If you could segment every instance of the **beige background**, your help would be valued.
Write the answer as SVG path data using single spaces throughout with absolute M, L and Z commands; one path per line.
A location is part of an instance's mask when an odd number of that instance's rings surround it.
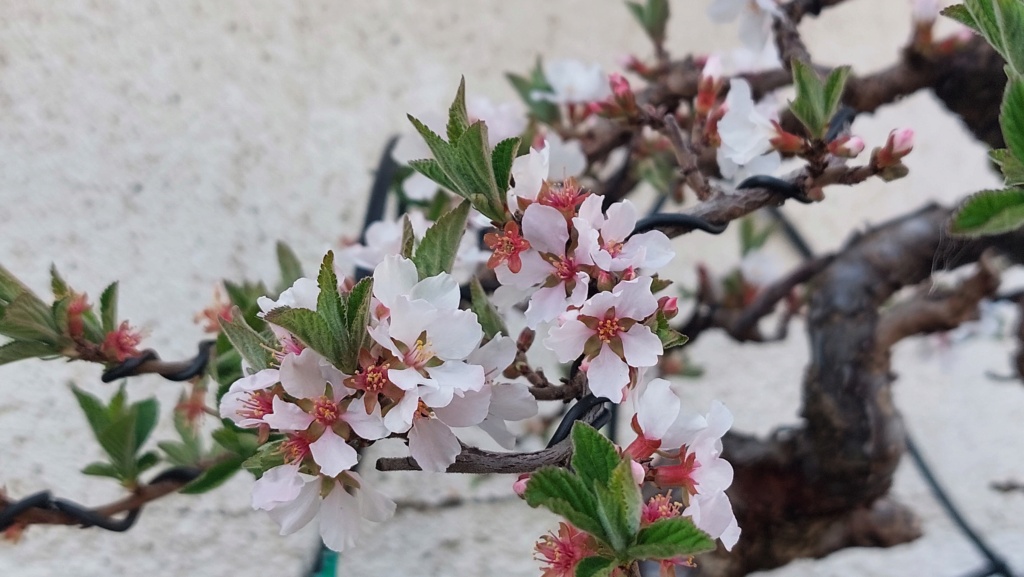
M 58 3 L 5 0 L 0 8 L 0 261 L 41 293 L 48 289 L 47 266 L 55 262 L 74 286 L 96 298 L 108 281 L 120 279 L 122 315 L 151 330 L 148 343 L 168 358 L 190 356 L 202 334 L 190 319 L 208 303 L 218 278 L 274 279 L 273 242 L 286 239 L 311 269 L 325 250 L 355 232 L 378 153 L 388 135 L 406 128 L 404 113 L 442 106 L 464 73 L 470 92 L 501 100 L 513 98 L 502 72 L 527 70 L 537 54 L 597 60 L 611 69 L 624 54 L 648 55 L 648 44 L 619 1 L 241 1 L 68 0 Z M 280 539 L 268 518 L 247 508 L 250 479 L 239 474 L 225 489 L 200 497 L 175 496 L 148 507 L 136 528 L 125 534 L 58 528 L 32 528 L 18 546 L 0 542 L 0 574 L 15 576 L 81 575 L 303 575 L 317 542 L 311 532 Z M 941 355 L 924 355 L 920 344 L 904 343 L 896 355 L 898 399 L 921 443 L 971 518 L 1024 572 L 1024 495 L 990 491 L 989 482 L 1024 478 L 1020 424 L 1024 415 L 1024 392 L 1017 384 L 995 384 L 982 377 L 985 369 L 1006 373 L 1009 341 L 975 340 Z M 45 489 L 90 504 L 116 497 L 114 482 L 78 475 L 77 470 L 100 455 L 67 388 L 69 381 L 109 396 L 96 366 L 27 362 L 0 368 L 0 483 L 14 496 Z M 342 562 L 342 575 L 537 575 L 529 545 L 556 520 L 517 503 L 500 501 L 438 510 L 406 507 Z M 895 126 L 912 126 L 919 136 L 906 181 L 830 190 L 825 205 L 786 207 L 821 249 L 838 246 L 850 231 L 934 200 L 948 202 L 995 181 L 986 170 L 983 151 L 924 93 L 856 122 L 855 129 L 873 147 Z M 738 349 L 715 334 L 704 338 L 692 349 L 708 376 L 693 386 L 694 403 L 720 397 L 736 412 L 738 429 L 763 432 L 796 418 L 799 380 L 807 349 L 798 326 L 788 343 Z M 778 575 L 955 575 L 974 566 L 973 554 L 942 516 L 912 469 L 903 469 L 895 492 L 923 514 L 926 536 L 914 544 L 887 551 L 855 550 L 779 570 Z M 900 0 L 858 0 L 802 27 L 820 63 L 852 63 L 858 73 L 887 64 L 909 33 L 909 8 Z M 711 25 L 704 16 L 705 0 L 674 0 L 669 49 L 675 54 L 733 47 L 736 27 Z M 434 502 L 457 494 L 483 499 L 506 492 L 509 480 L 430 479 L 402 474 L 380 481 L 404 503 Z M 693 238 L 678 241 L 680 271 L 700 259 L 723 271 L 735 261 L 735 238 Z M 168 410 L 180 389 L 160 380 L 137 379 L 129 385 L 134 398 L 156 393 Z

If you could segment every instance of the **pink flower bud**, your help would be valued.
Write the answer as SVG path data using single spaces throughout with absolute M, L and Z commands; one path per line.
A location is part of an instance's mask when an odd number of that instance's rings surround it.
M 609 84 L 615 96 L 619 98 L 625 98 L 631 95 L 632 93 L 630 85 L 627 79 L 620 74 L 616 73 L 609 74 Z
M 646 476 L 646 472 L 643 466 L 639 463 L 635 461 L 631 460 L 630 462 L 631 470 L 634 481 L 637 485 L 642 485 Z
M 911 0 L 912 19 L 915 24 L 931 24 L 936 20 L 942 7 L 941 3 L 937 0 Z
M 512 487 L 515 494 L 521 498 L 524 498 L 525 493 L 530 476 L 527 472 L 524 474 L 520 475 L 518 479 L 514 482 Z
M 899 157 L 905 156 L 912 151 L 914 144 L 914 132 L 911 128 L 896 129 L 890 134 L 887 146 Z
M 721 57 L 715 53 L 706 58 L 701 74 L 702 80 L 706 79 L 712 82 L 718 82 L 722 79 L 723 71 L 723 63 Z
M 841 136 L 828 144 L 828 152 L 835 156 L 842 158 L 854 158 L 860 154 L 865 149 L 865 143 L 860 137 L 852 136 Z
M 846 150 L 855 157 L 861 153 L 865 148 L 865 143 L 862 138 L 855 136 L 851 136 L 847 141 L 845 145 Z
M 675 297 L 670 297 L 666 296 L 660 298 L 658 301 L 658 306 L 667 319 L 671 319 L 678 314 L 679 310 L 678 305 L 678 299 Z

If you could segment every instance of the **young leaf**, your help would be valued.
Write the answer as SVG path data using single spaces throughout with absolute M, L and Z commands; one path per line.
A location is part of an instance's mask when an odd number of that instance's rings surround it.
M 109 477 L 120 480 L 122 479 L 120 472 L 115 467 L 108 463 L 100 462 L 94 462 L 85 466 L 80 472 L 85 475 Z
M 254 454 L 258 447 L 258 437 L 249 429 L 242 429 L 236 426 L 229 420 L 224 420 L 225 426 L 212 432 L 211 436 L 216 443 L 228 451 L 245 458 Z
M 411 222 L 408 215 L 404 215 L 402 220 L 403 226 L 400 255 L 405 258 L 410 259 L 412 258 L 415 242 L 415 234 Z
M 241 468 L 244 458 L 240 457 L 234 457 L 218 463 L 206 469 L 203 473 L 180 490 L 180 493 L 189 494 L 199 494 L 207 492 L 218 487 L 227 481 Z
M 982 36 L 1006 59 L 1006 51 L 1004 47 L 993 0 L 965 0 L 964 4 L 969 12 L 977 29 Z
M 4 335 L 17 340 L 38 341 L 58 346 L 64 338 L 60 332 L 53 317 L 52 309 L 32 294 L 26 292 L 18 295 L 5 308 L 3 316 L 0 320 L 0 334 Z
M 1024 80 L 1011 80 L 1007 85 L 1001 107 L 1000 120 L 1003 135 L 1009 149 L 1017 160 L 1024 164 Z
M 161 459 L 158 453 L 154 451 L 149 451 L 138 457 L 136 460 L 135 468 L 137 473 L 141 473 L 151 468 L 159 463 Z
M 794 59 L 792 63 L 792 72 L 797 95 L 790 105 L 791 111 L 806 128 L 812 137 L 819 138 L 823 136 L 827 127 L 828 120 L 825 116 L 825 92 L 823 83 L 811 66 L 799 60 Z
M 642 498 L 639 487 L 633 479 L 630 462 L 621 459 L 619 464 L 613 471 L 607 484 L 595 484 L 598 506 L 599 518 L 609 538 L 609 543 L 616 552 L 623 553 L 633 541 L 640 525 Z
M 533 473 L 530 478 L 524 496 L 528 504 L 532 507 L 542 506 L 563 517 L 578 528 L 591 534 L 600 541 L 608 541 L 605 531 L 598 517 L 598 507 L 596 497 L 591 488 L 587 487 L 578 477 L 561 468 L 545 467 Z
M 824 117 L 826 125 L 830 122 L 835 115 L 840 105 L 846 82 L 851 70 L 848 66 L 836 67 L 831 71 L 825 82 L 823 92 L 823 103 Z
M 516 137 L 503 140 L 497 144 L 492 152 L 491 159 L 495 180 L 499 191 L 503 193 L 509 189 L 512 166 L 520 146 L 520 139 Z
M 113 282 L 105 288 L 100 297 L 100 314 L 101 326 L 104 333 L 108 333 L 117 329 L 117 316 L 118 282 Z
M 1024 162 L 1018 159 L 1007 149 L 990 150 L 989 155 L 992 161 L 999 165 L 1004 176 L 1006 186 L 1017 186 L 1024 185 Z
M 469 202 L 464 201 L 457 207 L 443 216 L 427 230 L 412 260 L 415 264 L 421 280 L 445 272 L 450 272 L 454 263 L 460 241 L 464 232 L 469 212 Z
M 489 300 L 479 280 L 475 276 L 470 280 L 471 304 L 471 309 L 477 316 L 477 318 L 487 338 L 490 339 L 499 333 L 508 337 L 509 333 L 503 319 L 497 310 Z
M 23 284 L 11 273 L 6 269 L 0 265 L 0 302 L 5 303 L 10 303 L 18 296 L 24 293 L 32 294 L 30 290 Z
M 465 99 L 465 78 L 462 77 L 454 100 L 449 109 L 448 120 L 446 130 L 449 143 L 453 143 L 459 140 L 470 124 Z
M 135 416 L 135 425 L 133 453 L 138 451 L 148 438 L 156 424 L 159 416 L 159 408 L 158 401 L 154 398 L 150 398 L 139 402 L 133 403 L 131 409 Z
M 981 33 L 979 26 L 965 5 L 961 4 L 955 4 L 947 7 L 940 11 L 941 14 L 958 22 L 972 29 L 979 34 Z
M 347 339 L 343 354 L 342 362 L 338 367 L 344 372 L 349 374 L 356 371 L 359 351 L 366 345 L 369 339 L 367 328 L 369 322 L 373 280 L 372 276 L 363 279 L 353 287 L 346 300 L 345 322 Z
M 136 416 L 134 412 L 129 412 L 113 418 L 108 426 L 100 430 L 96 438 L 100 445 L 110 458 L 112 465 L 117 469 L 124 480 L 134 480 L 137 474 L 135 457 L 136 447 L 135 433 L 136 429 Z
M 979 192 L 969 197 L 953 214 L 950 230 L 953 234 L 968 236 L 977 236 L 998 234 L 1012 231 L 1024 225 L 1024 189 L 1005 189 L 1003 190 L 988 190 Z
M 414 160 L 409 162 L 409 166 L 447 190 L 458 193 L 458 189 L 436 160 L 432 159 L 424 159 L 422 160 Z
M 284 457 L 280 447 L 283 441 L 279 440 L 262 445 L 249 457 L 242 462 L 241 466 L 251 473 L 258 479 L 262 477 L 263 473 L 270 469 L 284 464 Z
M 468 128 L 456 144 L 454 168 L 458 174 L 463 196 L 473 200 L 472 193 L 480 194 L 487 199 L 486 204 L 474 201 L 474 208 L 495 221 L 504 221 L 504 189 L 499 191 L 491 159 L 491 155 L 488 145 L 488 134 L 486 126 L 483 122 L 476 122 Z
M 168 461 L 177 466 L 192 466 L 196 464 L 201 456 L 192 451 L 186 443 L 174 441 L 161 441 L 157 443 L 157 447 L 165 453 Z
M 540 58 L 538 58 L 528 78 L 519 75 L 508 73 L 506 77 L 526 105 L 532 117 L 544 124 L 556 124 L 560 118 L 560 112 L 558 107 L 555 103 L 545 100 L 536 98 L 536 93 L 552 93 L 553 89 L 545 76 Z
M 255 331 L 244 321 L 240 310 L 237 306 L 232 308 L 231 320 L 226 320 L 222 318 L 217 318 L 224 334 L 238 352 L 254 370 L 258 371 L 269 367 L 272 360 L 270 350 L 274 348 L 272 343 Z
M 593 427 L 581 422 L 577 422 L 572 426 L 571 434 L 573 449 L 571 464 L 573 469 L 587 487 L 592 487 L 596 484 L 604 486 L 608 484 L 615 469 L 623 460 L 616 449 L 613 443 Z
M 279 241 L 276 244 L 276 253 L 281 276 L 279 287 L 279 292 L 282 292 L 291 286 L 297 280 L 303 277 L 303 273 L 300 261 L 291 248 L 285 242 Z
M 1005 48 L 1005 58 L 1019 80 L 1024 80 L 1024 3 L 1019 0 L 995 0 L 994 5 L 997 21 L 1000 31 L 1002 43 Z
M 326 321 L 316 313 L 307 309 L 281 307 L 268 312 L 265 316 L 265 320 L 289 331 L 304 344 L 322 355 L 336 365 L 341 365 L 342 343 L 333 337 L 332 332 Z
M 95 396 L 73 385 L 71 389 L 90 426 L 91 430 L 98 436 L 100 431 L 106 428 L 110 422 L 110 418 L 105 405 Z
M 641 4 L 638 2 L 626 2 L 627 6 L 633 15 L 644 29 L 647 34 L 656 45 L 663 43 L 665 36 L 665 31 L 669 15 L 669 7 L 668 0 L 647 0 L 646 4 Z
M 317 312 L 324 321 L 330 333 L 332 340 L 340 344 L 345 342 L 347 338 L 347 330 L 345 324 L 345 315 L 344 304 L 338 289 L 338 280 L 334 268 L 334 256 L 333 251 L 328 251 L 323 260 L 318 277 L 319 294 L 317 301 Z
M 70 296 L 71 292 L 69 287 L 66 282 L 61 276 L 56 268 L 55 264 L 51 264 L 50 272 L 51 278 L 51 289 L 55 299 L 61 299 L 65 297 Z
M 580 560 L 575 569 L 575 577 L 608 577 L 616 567 L 615 560 L 596 556 L 592 556 Z
M 0 346 L 0 365 L 30 358 L 45 357 L 58 355 L 60 351 L 53 345 L 41 342 L 31 341 L 12 341 Z
M 714 540 L 698 529 L 689 518 L 678 517 L 674 518 L 661 519 L 640 530 L 637 536 L 636 544 L 631 547 L 628 552 L 629 557 L 635 559 L 652 559 L 657 560 L 688 556 L 707 551 L 713 550 L 715 546 Z
M 666 350 L 683 345 L 688 341 L 688 337 L 671 328 L 668 321 L 663 312 L 659 310 L 656 317 L 656 323 L 655 332 L 662 342 L 663 349 Z

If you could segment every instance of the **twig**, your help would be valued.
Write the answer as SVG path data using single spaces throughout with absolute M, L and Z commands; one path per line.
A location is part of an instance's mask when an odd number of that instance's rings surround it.
M 826 255 L 803 263 L 788 275 L 761 291 L 750 305 L 746 307 L 739 317 L 732 326 L 727 328 L 727 332 L 735 338 L 740 338 L 753 330 L 759 320 L 773 311 L 778 302 L 787 297 L 797 285 L 805 283 L 833 262 L 835 255 Z

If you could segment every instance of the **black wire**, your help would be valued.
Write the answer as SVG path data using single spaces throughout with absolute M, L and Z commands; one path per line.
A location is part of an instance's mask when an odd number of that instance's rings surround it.
M 369 200 L 364 217 L 359 239 L 360 244 L 366 244 L 366 232 L 372 224 L 383 219 L 385 214 L 388 196 L 392 186 L 398 166 L 392 157 L 392 152 L 396 145 L 399 136 L 392 136 L 387 142 L 377 167 L 369 196 Z M 372 274 L 372 271 L 358 266 L 355 272 L 355 280 L 358 281 Z M 404 206 L 399 206 L 400 214 L 404 211 Z
M 680 227 L 692 230 L 699 230 L 716 235 L 723 233 L 727 228 L 728 224 L 715 224 L 696 216 L 680 213 L 662 213 L 645 217 L 638 222 L 631 236 L 664 227 Z
M 588 393 L 566 411 L 561 421 L 552 436 L 547 446 L 549 448 L 566 439 L 569 435 L 575 422 L 581 418 L 594 407 L 610 401 L 603 397 L 599 398 L 595 397 L 592 393 Z M 595 422 L 595 429 L 599 427 Z
M 198 375 L 203 373 L 209 361 L 211 352 L 216 343 L 213 339 L 200 342 L 198 354 L 192 359 L 186 362 L 184 367 L 180 370 L 168 372 L 157 372 L 165 379 L 178 382 L 191 379 Z M 129 358 L 120 364 L 104 372 L 101 377 L 102 382 L 108 383 L 119 379 L 137 375 L 137 369 L 146 362 L 159 360 L 159 357 L 155 351 L 149 349 L 134 357 Z
M 813 201 L 805 195 L 801 188 L 795 184 L 769 175 L 757 175 L 748 178 L 740 182 L 736 188 L 739 190 L 745 189 L 760 188 L 776 193 L 804 204 L 811 204 Z
M 828 129 L 825 138 L 825 142 L 833 142 L 838 136 L 849 128 L 856 117 L 857 113 L 853 108 L 843 105 L 836 113 L 830 121 Z

